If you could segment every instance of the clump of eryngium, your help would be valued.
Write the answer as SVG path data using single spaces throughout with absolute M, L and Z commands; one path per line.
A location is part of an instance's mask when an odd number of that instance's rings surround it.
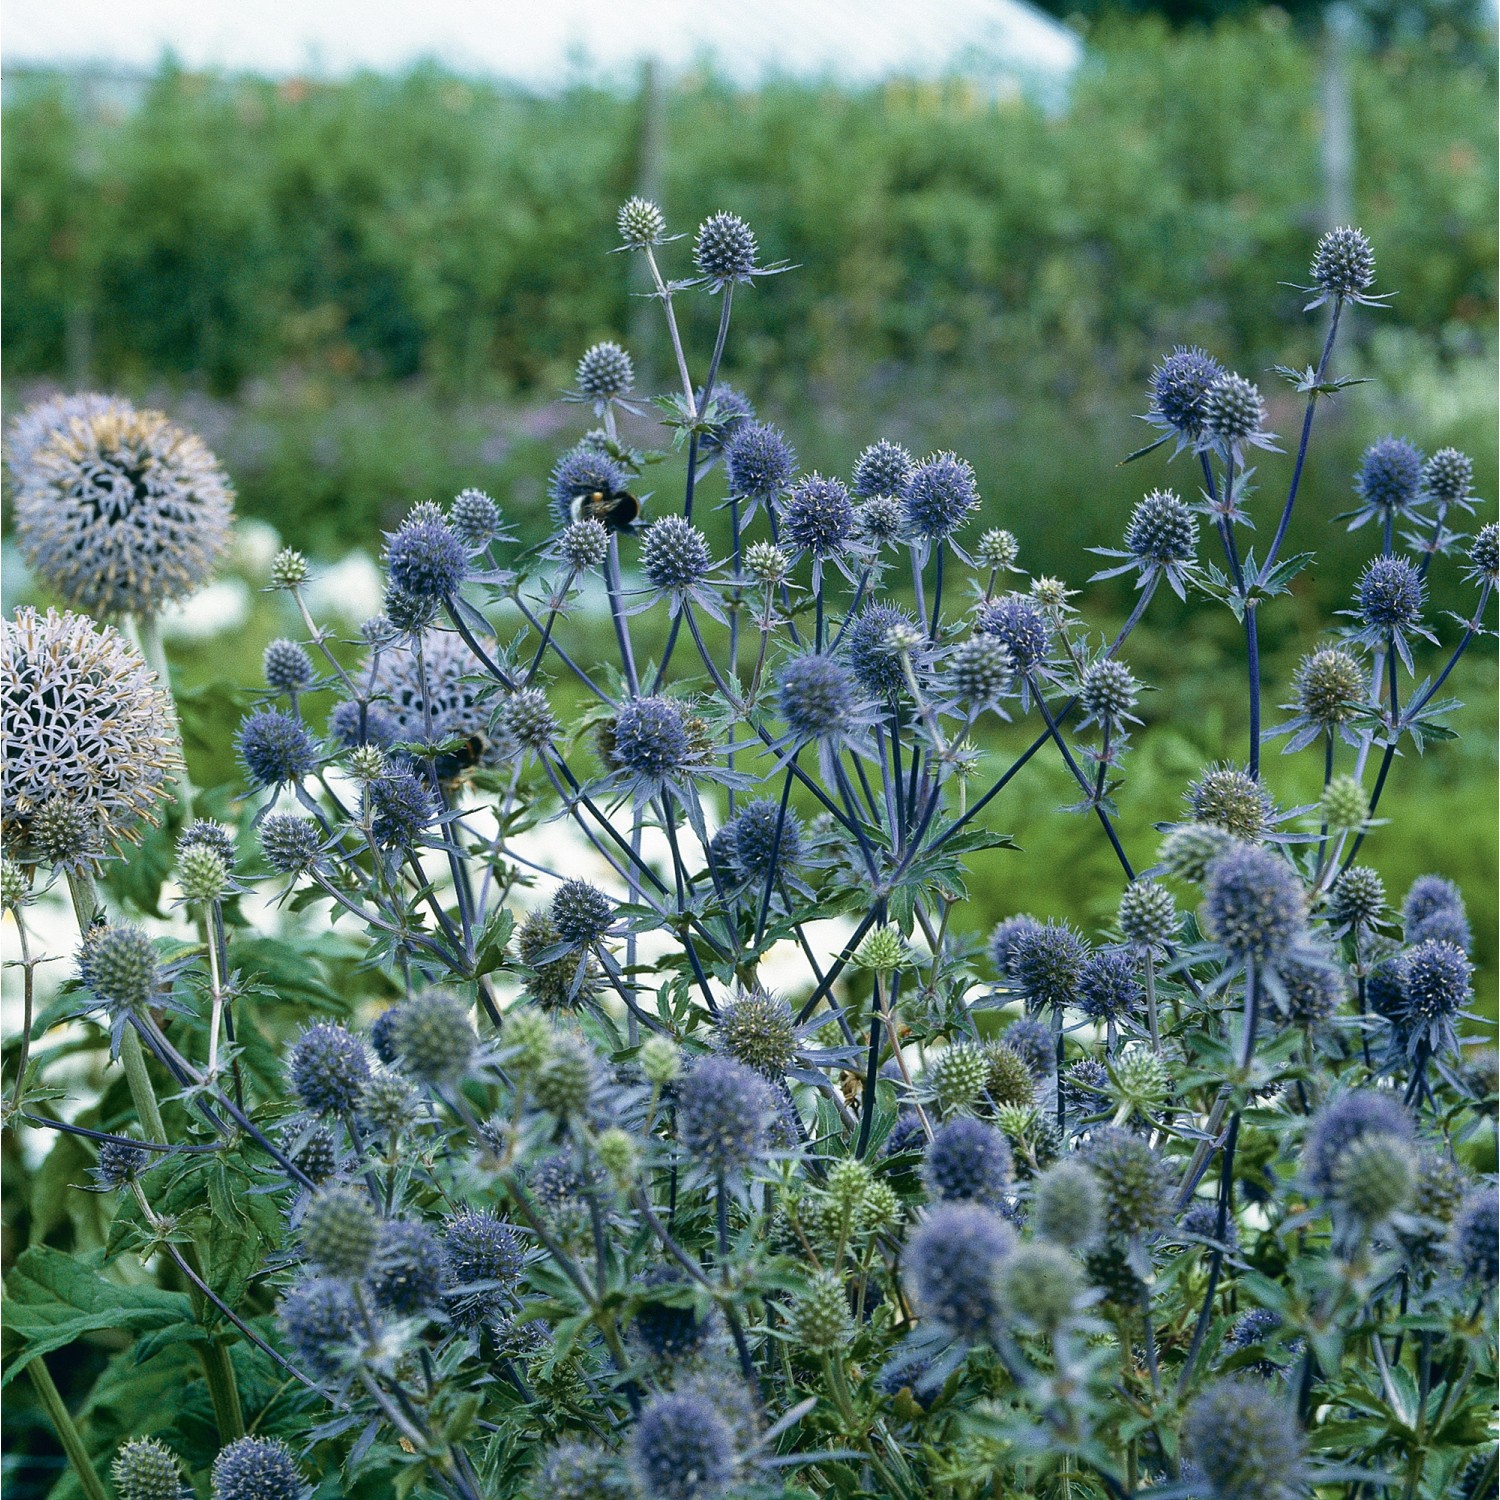
M 28 1250 L 26 1288 L 68 1286 L 130 1327 L 151 1295 L 195 1321 L 204 1395 L 189 1420 L 108 1454 L 121 1495 L 156 1500 L 206 1472 L 223 1500 L 291 1500 L 310 1482 L 458 1496 L 705 1500 L 789 1485 L 802 1493 L 1116 1495 L 1166 1486 L 1211 1500 L 1291 1495 L 1347 1477 L 1418 1493 L 1485 1473 L 1497 1201 L 1481 1145 L 1495 1074 L 1471 1009 L 1488 960 L 1455 883 L 1426 874 L 1393 911 L 1382 875 L 1402 864 L 1388 790 L 1456 710 L 1435 695 L 1484 639 L 1496 582 L 1494 523 L 1462 538 L 1448 526 L 1479 503 L 1466 455 L 1382 438 L 1349 478 L 1370 545 L 1343 629 L 1286 607 L 1285 527 L 1248 533 L 1248 509 L 1283 481 L 1282 519 L 1318 508 L 1305 452 L 1276 457 L 1264 391 L 1201 348 L 1174 348 L 1151 375 L 1147 417 L 1188 479 L 1152 473 L 1099 539 L 1132 613 L 1108 629 L 1069 577 L 1026 579 L 995 474 L 870 433 L 848 473 L 801 473 L 791 441 L 720 375 L 742 364 L 734 315 L 771 272 L 750 222 L 717 212 L 682 246 L 658 205 L 632 198 L 618 224 L 662 310 L 678 391 L 647 403 L 630 353 L 606 337 L 581 352 L 570 397 L 594 416 L 546 476 L 550 538 L 514 554 L 498 505 L 478 489 L 415 506 L 387 540 L 385 610 L 345 649 L 321 631 L 271 642 L 236 741 L 251 796 L 235 829 L 188 817 L 169 696 L 125 636 L 81 618 L 20 612 L 5 631 L 5 912 L 22 931 L 57 873 L 81 922 L 74 1014 L 126 1076 L 81 1123 L 113 1250 L 140 1252 L 145 1272 L 108 1279 Z M 150 428 L 107 397 L 71 397 L 18 424 L 14 463 L 46 468 L 53 498 L 119 501 L 109 527 L 67 551 L 56 589 L 146 618 L 215 551 L 216 490 L 190 443 L 158 489 L 109 465 Z M 1222 698 L 1182 726 L 1170 670 L 1148 698 L 1124 648 L 1165 585 L 1244 643 Z M 991 884 L 1018 907 L 1028 859 L 1058 859 L 1040 830 L 1028 854 L 999 848 L 1018 802 L 1037 821 L 1056 798 L 1027 777 L 1047 762 L 1098 841 L 1098 861 L 1068 857 L 1071 910 L 1008 916 L 980 943 L 971 904 Z M 1316 392 L 1298 375 L 1303 444 L 1347 382 L 1336 329 L 1380 299 L 1369 240 L 1345 227 L 1311 252 L 1313 306 L 1329 304 Z M 1202 754 L 1175 809 L 1133 760 L 1161 723 Z M 44 1129 L 56 1052 L 21 1044 L 6 1119 Z M 105 888 L 93 880 L 153 818 L 186 830 Z M 110 915 L 117 893 L 148 912 L 168 866 L 184 921 L 163 932 Z M 270 573 L 297 618 L 312 565 L 287 550 Z M 714 344 L 684 345 L 686 298 L 713 299 Z M 28 499 L 40 572 L 67 540 Z M 1405 1395 L 1444 1413 L 1416 1444 Z M 1275 676 L 1288 722 L 1265 727 L 1265 678 Z M 680 456 L 660 445 L 649 412 L 665 412 Z M 121 553 L 129 516 L 150 545 Z

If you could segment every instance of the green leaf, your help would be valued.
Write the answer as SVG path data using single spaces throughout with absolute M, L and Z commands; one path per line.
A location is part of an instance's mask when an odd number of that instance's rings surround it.
M 24 1251 L 5 1280 L 4 1320 L 7 1343 L 19 1341 L 22 1347 L 0 1378 L 1 1388 L 35 1358 L 65 1346 L 92 1332 L 151 1332 L 181 1325 L 184 1335 L 196 1332 L 188 1296 L 151 1287 L 127 1287 L 108 1281 L 98 1274 L 102 1252 L 77 1257 L 44 1246 Z

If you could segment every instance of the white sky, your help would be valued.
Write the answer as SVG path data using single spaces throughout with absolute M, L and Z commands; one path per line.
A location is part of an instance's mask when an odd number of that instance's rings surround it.
M 960 67 L 978 77 L 1016 67 L 1054 76 L 1072 71 L 1082 51 L 1074 35 L 1015 0 L 5 0 L 0 12 L 0 41 L 5 64 L 102 64 L 150 69 L 169 47 L 187 67 L 336 76 L 360 68 L 392 70 L 432 57 L 461 72 L 497 76 L 540 88 L 554 87 L 566 72 L 603 80 L 627 76 L 648 55 L 676 68 L 711 59 L 729 77 L 748 82 L 772 74 L 825 75 L 856 83 L 894 74 L 935 77 Z

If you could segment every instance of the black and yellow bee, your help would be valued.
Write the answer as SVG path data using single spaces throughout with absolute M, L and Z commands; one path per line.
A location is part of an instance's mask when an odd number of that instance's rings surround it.
M 596 489 L 576 496 L 571 503 L 571 516 L 573 520 L 593 519 L 599 521 L 609 530 L 619 532 L 631 532 L 635 521 L 641 516 L 642 503 L 638 497 L 623 489 Z

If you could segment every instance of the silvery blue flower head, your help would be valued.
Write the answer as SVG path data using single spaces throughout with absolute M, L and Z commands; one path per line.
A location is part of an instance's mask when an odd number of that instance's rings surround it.
M 973 467 L 951 452 L 941 452 L 924 459 L 911 470 L 903 494 L 903 511 L 908 536 L 917 543 L 941 542 L 958 530 L 981 503 Z
M 1464 453 L 1454 447 L 1446 447 L 1434 453 L 1424 464 L 1421 473 L 1421 483 L 1424 494 L 1440 508 L 1456 507 L 1471 512 L 1474 504 L 1471 492 L 1473 473 L 1473 461 Z
M 504 1306 L 506 1293 L 520 1281 L 525 1265 L 525 1252 L 521 1240 L 507 1223 L 485 1210 L 463 1210 L 449 1217 L 444 1224 L 444 1286 L 450 1312 L 462 1326 L 476 1327 Z
M 813 652 L 792 657 L 780 669 L 777 680 L 777 702 L 786 731 L 777 746 L 787 753 L 812 742 L 818 747 L 820 766 L 829 785 L 839 779 L 835 764 L 840 749 L 846 746 L 868 754 L 868 731 L 876 712 L 849 666 L 835 656 Z
M 1492 588 L 1500 579 L 1500 524 L 1492 522 L 1485 525 L 1475 536 L 1468 554 L 1468 565 L 1465 571 L 1465 579 L 1484 588 Z
M 1177 437 L 1177 453 L 1196 443 L 1202 434 L 1205 420 L 1205 400 L 1208 390 L 1223 373 L 1223 367 L 1202 348 L 1177 346 L 1153 372 L 1150 393 L 1150 409 L 1145 420 Z
M 768 1085 L 758 1072 L 728 1057 L 711 1055 L 700 1059 L 677 1085 L 677 1128 L 679 1141 L 690 1157 L 715 1174 L 730 1174 L 748 1167 L 762 1148 L 767 1131 L 775 1115 L 775 1099 Z
M 315 769 L 318 758 L 316 745 L 304 722 L 297 716 L 278 709 L 266 708 L 253 713 L 242 720 L 237 736 L 238 750 L 252 788 L 278 788 L 298 783 Z
M 1234 966 L 1272 966 L 1298 946 L 1305 935 L 1306 898 L 1301 881 L 1287 859 L 1270 850 L 1246 843 L 1233 843 L 1207 866 L 1202 921 L 1204 933 Z
M 247 1436 L 234 1441 L 220 1451 L 212 1466 L 213 1500 L 304 1500 L 311 1488 L 304 1480 L 290 1449 L 280 1440 Z
M 391 1220 L 382 1224 L 373 1268 L 368 1284 L 377 1307 L 398 1317 L 417 1317 L 440 1304 L 444 1281 L 445 1261 L 443 1245 L 426 1225 L 417 1221 Z
M 383 851 L 405 850 L 417 844 L 440 813 L 437 797 L 426 778 L 403 766 L 397 766 L 370 781 L 364 789 L 364 807 L 370 822 L 370 837 L 376 848 Z
M 1258 387 L 1237 373 L 1224 373 L 1208 389 L 1203 400 L 1203 426 L 1199 447 L 1216 451 L 1238 462 L 1246 447 L 1258 447 L 1275 451 L 1275 435 L 1264 429 L 1267 412 L 1264 399 Z
M 425 507 L 413 512 L 396 532 L 389 535 L 386 550 L 386 564 L 390 585 L 408 595 L 442 600 L 458 593 L 469 574 L 469 561 L 465 545 L 439 514 L 429 514 Z
M 747 281 L 755 274 L 758 251 L 755 235 L 746 222 L 734 213 L 719 212 L 702 222 L 698 228 L 694 248 L 694 259 L 699 273 L 717 291 L 727 284 Z
M 1031 1011 L 1049 1008 L 1059 1012 L 1075 1002 L 1079 984 L 1089 953 L 1088 945 L 1069 925 L 1050 921 L 1042 925 L 1029 919 L 1019 919 L 1030 923 L 1008 938 L 1005 975 L 1010 985 L 1020 993 Z M 1000 945 L 992 941 L 992 951 Z
M 1123 549 L 1094 548 L 1089 549 L 1104 556 L 1128 559 L 1122 565 L 1095 573 L 1090 581 L 1107 579 L 1132 571 L 1137 573 L 1137 588 L 1143 588 L 1160 576 L 1165 578 L 1179 598 L 1185 598 L 1185 588 L 1196 553 L 1198 522 L 1191 508 L 1172 490 L 1156 490 L 1149 493 L 1134 507 L 1126 529 Z
M 802 821 L 790 807 L 783 817 L 780 804 L 774 799 L 755 799 L 745 804 L 721 832 L 725 836 L 723 846 L 727 861 L 738 878 L 763 883 L 767 876 L 783 877 L 798 865 L 805 853 Z
M 621 345 L 612 341 L 602 341 L 589 347 L 579 359 L 575 380 L 578 396 L 582 399 L 593 403 L 596 414 L 600 414 L 611 404 L 629 395 L 634 385 L 634 366 L 630 355 Z
M 1401 1019 L 1409 1052 L 1421 1045 L 1433 1053 L 1456 1050 L 1455 1020 L 1472 999 L 1473 966 L 1460 946 L 1439 938 L 1430 938 L 1420 941 L 1402 956 L 1403 1013 Z
M 1302 1170 L 1310 1185 L 1325 1196 L 1334 1192 L 1339 1159 L 1349 1146 L 1372 1135 L 1390 1136 L 1408 1145 L 1415 1142 L 1415 1131 L 1409 1114 L 1391 1094 L 1368 1087 L 1341 1094 L 1324 1107 L 1314 1118 L 1308 1128 L 1303 1147 Z
M 727 483 L 731 494 L 751 504 L 745 519 L 753 515 L 755 503 L 763 502 L 772 507 L 790 488 L 797 470 L 797 454 L 780 430 L 770 425 L 747 420 L 734 428 L 725 448 L 725 463 Z
M 1002 1314 L 997 1283 L 997 1273 L 1016 1245 L 1015 1231 L 997 1213 L 975 1202 L 937 1204 L 910 1238 L 904 1260 L 911 1294 L 919 1312 L 935 1321 L 950 1337 L 971 1341 L 983 1340 L 991 1333 Z
M 1030 595 L 1011 593 L 981 605 L 974 624 L 976 633 L 996 636 L 1007 646 L 1016 670 L 1024 675 L 1044 666 L 1051 641 L 1052 632 L 1044 609 Z
M 841 481 L 814 473 L 793 488 L 782 508 L 781 543 L 793 552 L 809 552 L 813 560 L 813 589 L 820 589 L 822 564 L 829 559 L 847 574 L 848 570 L 844 555 L 855 541 L 855 515 L 849 492 Z
M 627 488 L 627 473 L 624 467 L 607 453 L 589 443 L 580 443 L 563 455 L 554 467 L 550 479 L 550 490 L 560 525 L 566 526 L 575 520 L 574 507 L 576 501 L 597 492 L 609 495 Z
M 1366 449 L 1354 481 L 1355 492 L 1361 503 L 1350 515 L 1349 529 L 1353 530 L 1370 521 L 1386 522 L 1410 516 L 1423 501 L 1422 482 L 1423 456 L 1417 448 L 1404 438 L 1386 436 Z
M 910 613 L 893 605 L 873 601 L 865 605 L 844 632 L 843 653 L 861 688 L 873 697 L 887 701 L 897 696 L 907 687 L 901 653 L 891 649 L 886 637 L 893 626 L 901 625 L 916 628 L 916 621 Z
M 642 537 L 640 553 L 641 567 L 652 592 L 633 612 L 649 608 L 656 598 L 665 595 L 674 618 L 689 601 L 721 621 L 724 617 L 722 608 L 708 582 L 714 563 L 707 538 L 699 528 L 680 516 L 666 516 L 650 524 Z
M 163 965 L 149 936 L 143 928 L 123 923 L 110 926 L 95 926 L 87 932 L 77 952 L 78 975 L 94 1006 L 104 1011 L 110 1022 L 112 1052 L 117 1052 L 126 1024 L 148 1021 L 151 1010 L 166 1010 L 189 1015 L 187 1008 L 170 997 L 173 981 L 180 964 Z
M 995 1209 L 1001 1207 L 1015 1174 L 1011 1148 L 1000 1130 L 977 1119 L 960 1116 L 938 1128 L 924 1156 L 921 1178 L 931 1201 L 973 1201 Z
M 704 1394 L 692 1390 L 657 1395 L 643 1409 L 632 1434 L 631 1467 L 641 1493 L 655 1500 L 724 1500 L 738 1472 L 733 1430 L 717 1406 Z
M 1435 644 L 1437 638 L 1420 623 L 1427 592 L 1419 569 L 1406 559 L 1392 555 L 1374 557 L 1366 566 L 1357 584 L 1354 610 L 1341 612 L 1352 616 L 1359 623 L 1350 633 L 1351 637 L 1376 650 L 1392 645 L 1409 673 L 1415 671 L 1408 637 L 1417 636 Z
M 1077 1007 L 1090 1019 L 1113 1023 L 1134 1019 L 1142 1008 L 1144 992 L 1138 973 L 1138 962 L 1127 951 L 1120 949 L 1102 949 L 1089 954 L 1081 966 L 1076 983 Z
M 1325 232 L 1317 242 L 1311 265 L 1312 280 L 1321 294 L 1307 311 L 1332 297 L 1376 306 L 1383 299 L 1364 296 L 1375 279 L 1375 258 L 1372 245 L 1363 231 L 1351 226 L 1341 226 Z
M 349 1115 L 358 1105 L 370 1075 L 370 1065 L 363 1040 L 339 1024 L 319 1022 L 307 1028 L 296 1041 L 288 1057 L 287 1071 L 294 1090 L 303 1106 L 313 1114 Z
M 866 500 L 878 497 L 903 497 L 915 466 L 911 455 L 902 445 L 883 439 L 863 450 L 856 462 L 851 489 L 855 495 Z
M 112 399 L 101 407 L 70 406 L 44 438 L 10 458 L 15 481 L 14 518 L 17 542 L 31 569 L 66 603 L 93 614 L 155 615 L 166 605 L 197 592 L 210 580 L 229 539 L 234 495 L 225 475 L 203 442 L 155 411 L 140 411 Z
M 1190 1406 L 1184 1424 L 1185 1445 L 1207 1479 L 1212 1500 L 1294 1500 L 1305 1493 L 1303 1437 L 1285 1397 L 1251 1376 L 1222 1380 L 1199 1395 Z

